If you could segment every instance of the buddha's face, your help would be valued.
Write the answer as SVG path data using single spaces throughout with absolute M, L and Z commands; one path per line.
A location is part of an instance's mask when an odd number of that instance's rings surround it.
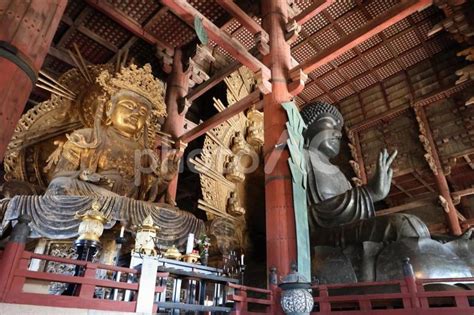
M 124 95 L 119 98 L 116 102 L 110 117 L 112 126 L 116 130 L 123 135 L 130 138 L 137 134 L 143 129 L 148 113 L 148 107 L 141 102 L 138 97 L 134 97 L 130 95 Z
M 340 150 L 340 143 L 342 135 L 341 130 L 341 126 L 339 126 L 334 118 L 330 116 L 326 116 L 319 119 L 308 127 L 305 136 L 309 144 L 310 148 L 317 149 L 329 158 L 337 156 Z

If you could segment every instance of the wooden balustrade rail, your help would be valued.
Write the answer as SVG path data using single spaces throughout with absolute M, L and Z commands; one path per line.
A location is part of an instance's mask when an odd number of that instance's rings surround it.
M 341 315 L 350 314 L 354 315 L 369 314 L 389 314 L 405 315 L 425 314 L 447 314 L 451 315 L 464 314 L 474 314 L 474 290 L 464 290 L 460 287 L 454 291 L 426 291 L 424 285 L 438 283 L 474 283 L 474 278 L 419 279 L 407 277 L 403 280 L 393 281 L 324 285 L 312 286 L 315 304 L 315 308 L 311 314 L 336 314 Z M 333 294 L 338 289 L 352 289 L 344 293 Z M 370 287 L 376 288 L 379 292 L 375 293 L 368 291 Z M 361 292 L 357 294 L 346 293 L 351 292 Z
M 114 266 L 51 256 L 24 251 L 24 244 L 14 243 L 8 243 L 0 261 L 0 272 L 4 269 L 10 271 L 1 274 L 0 283 L 0 302 L 58 307 L 78 308 L 130 312 L 135 312 L 137 304 L 136 299 L 140 293 L 138 278 L 136 283 L 122 282 L 106 279 L 97 279 L 97 271 L 101 270 L 139 276 L 139 272 L 134 269 Z M 32 259 L 84 267 L 84 276 L 69 275 L 38 271 L 28 270 Z M 40 283 L 47 287 L 51 281 L 73 285 L 78 285 L 78 292 L 75 296 L 53 295 L 46 293 L 27 292 L 26 288 L 33 283 L 37 285 Z M 103 288 L 126 291 L 133 293 L 131 301 L 120 301 L 97 298 L 95 294 L 97 288 Z M 155 287 L 155 293 L 161 293 L 165 291 L 165 284 L 168 273 L 158 272 L 157 279 L 164 285 Z
M 273 314 L 272 308 L 274 304 L 273 294 L 271 290 L 264 289 L 251 287 L 229 283 L 226 285 L 230 288 L 235 289 L 235 293 L 227 295 L 227 299 L 234 302 L 234 308 L 231 313 L 233 315 L 246 315 L 269 314 Z M 262 307 L 265 311 L 253 311 L 249 310 L 249 303 L 258 306 Z M 267 296 L 263 298 L 250 297 L 249 294 L 262 294 Z
M 103 270 L 138 276 L 139 272 L 135 269 L 113 266 L 32 253 L 24 250 L 24 244 L 8 243 L 4 251 L 0 253 L 0 302 L 74 308 L 81 308 L 116 311 L 135 312 L 137 304 L 136 298 L 140 293 L 139 284 L 96 278 L 97 270 Z M 360 315 L 365 314 L 421 315 L 436 314 L 445 315 L 474 314 L 474 290 L 465 290 L 461 287 L 454 291 L 427 291 L 425 285 L 438 283 L 451 284 L 461 283 L 474 285 L 474 278 L 420 279 L 406 276 L 403 280 L 346 284 L 316 285 L 312 286 L 315 305 L 312 314 Z M 237 315 L 274 314 L 278 303 L 275 299 L 272 290 L 256 288 L 231 283 L 227 283 L 227 287 L 236 291 L 227 296 L 228 301 L 234 301 L 234 307 L 230 314 Z M 84 267 L 84 275 L 80 277 L 39 271 L 28 270 L 32 259 Z M 29 292 L 25 288 L 35 282 L 40 283 L 60 282 L 80 286 L 76 296 L 53 295 Z M 95 298 L 95 291 L 97 287 L 122 290 L 135 293 L 131 301 L 119 301 Z M 165 292 L 165 280 L 169 274 L 165 272 L 157 272 L 157 279 L 161 285 L 156 287 L 155 293 Z M 226 312 L 225 307 L 220 307 Z

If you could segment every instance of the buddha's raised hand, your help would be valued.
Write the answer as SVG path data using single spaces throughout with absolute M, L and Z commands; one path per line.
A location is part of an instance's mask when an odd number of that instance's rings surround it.
M 375 173 L 371 180 L 369 182 L 367 186 L 369 192 L 374 202 L 382 200 L 387 196 L 390 190 L 391 182 L 393 174 L 393 169 L 390 167 L 395 158 L 398 153 L 396 149 L 390 156 L 385 148 L 379 155 L 378 161 Z

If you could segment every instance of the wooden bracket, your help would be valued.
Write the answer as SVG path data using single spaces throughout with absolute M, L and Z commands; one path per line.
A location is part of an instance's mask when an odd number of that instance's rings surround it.
M 210 62 L 208 63 L 215 62 L 216 58 L 212 55 L 212 53 L 211 49 L 207 46 L 198 44 L 197 46 L 196 44 L 196 50 L 195 54 L 192 58 L 196 63 L 200 64 L 204 62 Z
M 182 97 L 184 98 L 180 98 L 178 102 L 178 111 L 179 115 L 184 116 L 185 116 L 189 108 L 192 104 L 186 97 Z
M 174 50 L 167 49 L 162 47 L 158 45 L 156 45 L 156 56 L 160 61 L 162 65 L 162 68 L 165 73 L 171 73 L 172 69 L 173 62 Z
M 288 85 L 288 89 L 289 93 L 293 96 L 295 96 L 302 92 L 305 86 L 305 82 L 308 78 L 308 75 L 304 73 L 300 68 L 298 71 L 292 72 L 290 74 L 290 82 Z
M 264 56 L 267 55 L 270 51 L 269 41 L 269 37 L 268 33 L 264 32 L 259 32 L 254 35 L 254 38 L 258 51 Z
M 255 74 L 257 85 L 257 86 L 262 93 L 264 94 L 268 94 L 272 92 L 272 85 L 270 81 L 270 77 L 271 78 L 269 74 L 264 72 L 261 70 L 260 70 L 255 73 Z
M 296 22 L 294 19 L 292 20 L 286 24 L 286 32 L 287 32 L 286 36 L 285 36 L 288 43 L 290 44 L 294 42 L 298 38 L 299 32 L 300 32 L 302 28 L 301 25 Z
M 197 84 L 200 84 L 209 79 L 209 75 L 196 63 L 193 59 L 189 58 L 189 66 L 186 72 L 189 73 L 190 83 L 189 81 L 189 86 L 192 87 Z
M 237 60 L 254 72 L 261 70 L 270 76 L 270 69 L 264 65 L 261 61 L 250 53 L 245 46 L 236 39 L 232 37 L 226 32 L 222 30 L 185 0 L 161 0 L 162 4 L 169 7 L 173 12 L 176 15 L 193 28 L 195 16 L 201 19 L 204 28 L 208 34 L 209 39 L 213 40 L 216 44 L 227 51 Z

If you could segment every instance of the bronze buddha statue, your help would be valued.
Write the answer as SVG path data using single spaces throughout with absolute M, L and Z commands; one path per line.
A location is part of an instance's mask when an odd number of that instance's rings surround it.
M 376 217 L 374 203 L 384 199 L 389 193 L 393 172 L 390 166 L 397 154 L 397 150 L 389 156 L 387 149 L 380 153 L 375 174 L 366 185 L 353 187 L 338 167 L 329 161 L 338 155 L 342 133 L 343 117 L 335 106 L 320 101 L 303 107 L 300 113 L 307 127 L 303 135 L 305 143 L 303 151 L 307 167 L 307 185 L 308 215 L 312 253 L 312 273 L 323 283 L 334 283 L 399 279 L 401 267 L 401 259 L 409 256 L 421 275 L 426 277 L 463 276 L 471 276 L 470 264 L 464 262 L 472 260 L 472 256 L 466 248 L 473 248 L 473 243 L 468 240 L 457 240 L 444 244 L 431 239 L 428 228 L 418 217 L 409 214 L 399 213 Z M 444 268 L 445 263 L 451 268 Z
M 393 172 L 390 166 L 397 154 L 397 150 L 390 155 L 385 150 L 380 153 L 376 172 L 367 185 L 357 187 L 353 187 L 338 167 L 331 163 L 330 159 L 336 157 L 339 153 L 342 134 L 343 118 L 337 108 L 327 103 L 318 102 L 307 106 L 300 113 L 308 127 L 304 135 L 305 143 L 304 152 L 307 163 L 308 183 L 308 199 L 310 226 L 313 236 L 313 244 L 323 244 L 368 241 L 391 241 L 406 237 L 429 237 L 429 233 L 424 223 L 415 216 L 398 213 L 382 217 L 375 217 L 374 203 L 384 199 L 389 193 Z

